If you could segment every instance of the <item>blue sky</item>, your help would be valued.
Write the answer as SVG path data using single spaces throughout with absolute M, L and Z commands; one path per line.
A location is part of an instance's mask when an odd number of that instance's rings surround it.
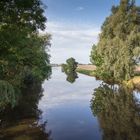
M 51 63 L 64 63 L 66 59 L 70 57 L 74 57 L 79 63 L 89 63 L 89 57 L 92 45 L 93 44 L 98 42 L 98 35 L 100 32 L 100 28 L 106 17 L 109 16 L 112 5 L 118 5 L 120 0 L 42 0 L 47 6 L 48 7 L 46 10 L 45 15 L 46 15 L 48 19 L 47 26 L 47 31 L 52 34 L 52 45 L 50 50 L 51 58 Z M 136 0 L 137 5 L 140 5 L 140 0 Z

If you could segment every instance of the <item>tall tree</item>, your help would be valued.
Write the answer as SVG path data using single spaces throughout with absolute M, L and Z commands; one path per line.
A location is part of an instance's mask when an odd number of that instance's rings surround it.
M 48 78 L 51 70 L 49 64 L 49 54 L 45 51 L 48 51 L 48 47 L 46 46 L 50 45 L 50 35 L 46 33 L 43 35 L 39 35 L 39 30 L 45 30 L 46 17 L 44 15 L 44 6 L 41 1 L 42 0 L 1 0 L 0 3 L 0 80 L 1 86 L 5 89 L 9 87 L 13 86 L 15 93 L 20 92 L 23 87 L 35 80 L 41 81 L 45 79 L 43 78 Z M 4 90 L 0 90 L 0 96 L 6 95 Z M 6 86 L 6 82 L 8 85 L 10 86 Z
M 134 0 L 121 0 L 119 6 L 113 6 L 111 12 L 112 10 L 111 16 L 107 17 L 103 25 L 102 26 L 102 31 L 99 37 L 99 42 L 96 47 L 93 47 L 91 54 L 91 62 L 95 64 L 97 67 L 97 76 L 104 78 L 109 78 L 114 77 L 114 79 L 119 80 L 128 80 L 132 77 L 134 76 L 134 69 L 135 67 L 138 63 L 140 59 L 140 11 L 140 7 L 136 6 Z

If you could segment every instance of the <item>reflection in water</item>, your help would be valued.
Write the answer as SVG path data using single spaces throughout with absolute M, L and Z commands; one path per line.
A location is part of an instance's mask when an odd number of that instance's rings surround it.
M 78 76 L 75 70 L 71 69 L 67 70 L 65 64 L 63 64 L 61 70 L 61 71 L 65 73 L 67 77 L 66 80 L 71 83 L 74 83 L 75 81 L 78 77 Z
M 42 94 L 42 88 L 40 83 L 35 84 L 27 89 L 24 89 L 22 94 L 18 97 L 18 104 L 12 110 L 9 106 L 4 112 L 0 111 L 0 140 L 49 140 L 50 138 L 54 140 L 119 140 L 140 140 L 140 103 L 138 100 L 139 97 L 137 93 L 133 94 L 125 88 L 116 86 L 112 86 L 105 84 L 100 85 L 101 82 L 94 79 L 94 78 L 80 74 L 78 78 L 74 84 L 69 84 L 65 79 L 65 75 L 62 73 L 60 68 L 53 68 L 53 75 L 51 80 L 44 82 L 43 87 L 44 90 Z M 94 87 L 94 94 L 91 96 L 91 92 Z M 89 105 L 91 99 L 91 110 Z M 44 94 L 43 99 L 41 95 Z M 75 79 L 73 78 L 67 78 L 70 79 Z M 76 75 L 71 77 L 76 77 Z
M 98 120 L 100 124 L 100 126 L 103 132 L 103 140 L 139 140 L 140 138 L 140 102 L 137 100 L 132 92 L 120 86 L 121 87 L 110 86 L 106 84 L 102 84 L 102 85 L 94 90 L 93 99 L 92 97 L 91 104 L 91 108 L 93 112 L 94 115 L 98 117 Z
M 78 77 L 77 73 L 75 72 L 70 72 L 72 73 L 68 73 L 67 76 L 66 80 L 71 83 L 74 83 L 75 81 Z
M 5 140 L 47 140 L 49 136 L 49 134 L 47 134 L 43 131 L 44 127 L 37 124 L 37 120 L 41 112 L 38 109 L 38 102 L 42 96 L 42 91 L 41 84 L 33 84 L 35 85 L 28 88 L 29 89 L 24 89 L 23 92 L 22 97 L 19 97 L 19 104 L 12 109 L 11 108 L 7 108 L 5 111 L 1 112 L 0 113 L 0 139 Z
M 50 137 L 54 140 L 101 140 L 101 135 L 96 117 L 93 117 L 90 107 L 90 100 L 92 96 L 91 93 L 93 88 L 95 88 L 99 86 L 100 82 L 95 80 L 95 78 L 87 76 L 82 74 L 78 74 L 79 78 L 72 84 L 70 84 L 66 81 L 66 77 L 64 72 L 63 74 L 60 67 L 56 67 L 58 68 L 53 68 L 53 72 L 51 80 L 47 81 L 44 82 L 43 87 L 44 91 L 44 95 L 39 104 L 39 108 L 42 112 L 40 123 L 44 123 L 46 120 L 47 122 L 46 132 L 48 132 L 48 128 L 52 132 Z

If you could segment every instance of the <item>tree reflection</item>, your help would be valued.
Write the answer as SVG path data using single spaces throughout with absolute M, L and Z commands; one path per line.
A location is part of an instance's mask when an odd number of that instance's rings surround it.
M 5 110 L 0 112 L 0 139 L 5 140 L 14 140 L 16 139 L 21 140 L 25 139 L 32 140 L 48 140 L 49 134 L 45 133 L 44 129 L 45 125 L 45 124 L 40 126 L 37 121 L 41 112 L 38 108 L 38 103 L 40 99 L 42 96 L 42 88 L 40 83 L 34 83 L 34 85 L 32 85 L 29 87 L 25 89 L 23 89 L 22 93 L 19 98 L 18 104 L 12 109 L 10 108 L 12 107 L 7 107 Z
M 77 73 L 76 72 L 73 72 L 66 74 L 67 76 L 66 80 L 71 83 L 74 83 L 75 81 L 78 77 Z
M 140 103 L 135 97 L 132 91 L 126 89 L 126 88 L 119 86 L 120 87 L 114 86 L 110 86 L 106 84 L 102 84 L 102 85 L 94 90 L 93 97 L 91 101 L 91 108 L 94 115 L 97 116 L 98 120 L 99 120 L 100 126 L 103 132 L 103 140 L 139 140 L 140 138 Z

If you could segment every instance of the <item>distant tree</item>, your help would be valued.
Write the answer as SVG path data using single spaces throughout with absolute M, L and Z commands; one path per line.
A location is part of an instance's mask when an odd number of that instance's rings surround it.
M 124 80 L 128 80 L 132 77 L 134 76 L 134 69 L 135 67 L 138 63 L 140 59 L 140 11 L 140 7 L 136 6 L 134 0 L 121 0 L 119 6 L 113 6 L 111 16 L 107 17 L 101 29 L 101 33 L 99 37 L 99 42 L 96 47 L 95 45 L 92 49 L 91 56 L 91 62 L 97 66 L 97 70 L 96 70 L 98 77 L 105 78 L 113 78 L 120 81 Z
M 72 58 L 70 58 L 66 60 L 66 64 L 62 64 L 62 72 L 65 72 L 66 76 L 67 74 L 67 79 L 66 80 L 71 83 L 74 83 L 76 78 L 78 78 L 78 76 L 76 72 L 76 69 L 78 65 L 78 61 L 77 63 L 74 58 L 70 57 Z
M 78 65 L 78 61 L 77 63 L 74 58 L 70 57 L 72 58 L 70 58 L 66 60 L 66 64 L 62 64 L 62 71 L 65 71 L 63 72 L 68 73 L 75 72 Z

